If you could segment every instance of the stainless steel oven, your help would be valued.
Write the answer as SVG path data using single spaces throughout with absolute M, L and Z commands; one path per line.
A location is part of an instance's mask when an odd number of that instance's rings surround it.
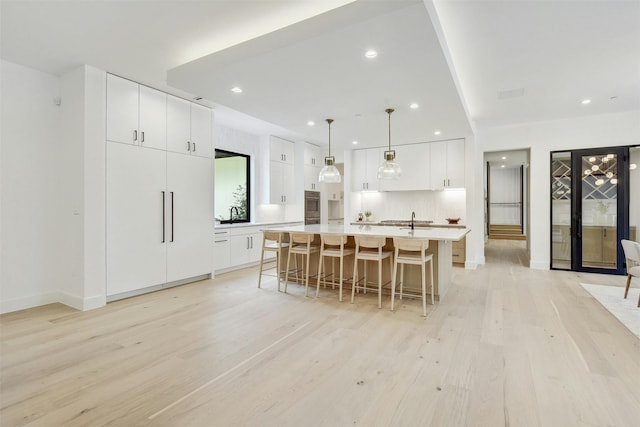
M 305 191 L 305 224 L 320 224 L 321 220 L 320 213 L 320 192 L 312 191 Z

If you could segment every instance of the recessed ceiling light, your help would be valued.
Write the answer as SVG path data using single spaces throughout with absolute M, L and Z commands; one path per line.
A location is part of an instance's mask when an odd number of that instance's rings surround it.
M 505 168 L 505 167 L 504 163 L 502 166 L 501 164 L 501 168 Z
M 365 57 L 371 59 L 377 57 L 377 52 L 374 50 L 367 50 L 365 54 Z
M 502 156 L 501 158 L 502 160 L 506 160 L 508 158 L 506 156 Z
M 231 91 L 235 93 L 241 93 L 244 91 L 239 87 L 236 86 L 232 88 Z
M 592 102 L 591 101 L 590 99 L 583 99 L 581 102 L 582 105 L 586 105 Z
M 411 109 L 415 109 L 419 108 L 419 104 L 415 103 L 411 103 L 410 106 Z
M 356 140 L 352 141 L 353 146 L 354 145 L 357 145 L 359 143 L 357 142 L 359 141 Z
M 434 135 L 440 135 L 441 133 L 441 131 L 436 131 L 435 130 Z
M 313 121 L 308 121 L 307 124 L 309 126 L 314 126 L 315 124 L 315 122 Z

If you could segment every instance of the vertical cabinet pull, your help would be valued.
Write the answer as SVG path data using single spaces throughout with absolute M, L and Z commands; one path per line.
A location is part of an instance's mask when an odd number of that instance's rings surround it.
M 161 191 L 162 195 L 162 238 L 161 243 L 165 243 L 165 238 L 166 220 L 166 216 L 165 211 L 166 213 L 165 204 L 165 191 Z
M 174 191 L 170 192 L 171 196 L 171 242 L 174 242 Z
M 189 141 L 187 141 L 187 151 L 191 151 L 191 142 Z
M 137 130 L 134 130 L 133 133 L 133 141 L 137 141 Z
M 144 131 L 142 131 L 141 134 L 141 143 L 144 143 L 145 139 L 144 134 L 145 136 Z
M 196 144 L 194 141 L 192 144 L 193 150 L 191 151 L 195 152 L 196 150 Z

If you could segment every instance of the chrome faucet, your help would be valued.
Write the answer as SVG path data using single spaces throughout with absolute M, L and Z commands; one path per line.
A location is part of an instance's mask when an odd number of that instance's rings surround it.
M 414 230 L 414 225 L 415 213 L 416 212 L 412 211 L 411 220 L 410 226 L 411 230 Z
M 232 206 L 230 209 L 230 223 L 233 223 L 233 211 L 235 210 L 236 215 L 237 217 L 239 216 L 239 212 L 237 207 L 236 206 Z

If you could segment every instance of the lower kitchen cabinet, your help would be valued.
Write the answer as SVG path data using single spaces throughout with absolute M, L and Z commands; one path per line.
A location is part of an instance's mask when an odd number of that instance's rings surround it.
M 214 269 L 217 271 L 225 269 L 231 266 L 230 241 L 229 230 L 216 230 L 214 233 Z

